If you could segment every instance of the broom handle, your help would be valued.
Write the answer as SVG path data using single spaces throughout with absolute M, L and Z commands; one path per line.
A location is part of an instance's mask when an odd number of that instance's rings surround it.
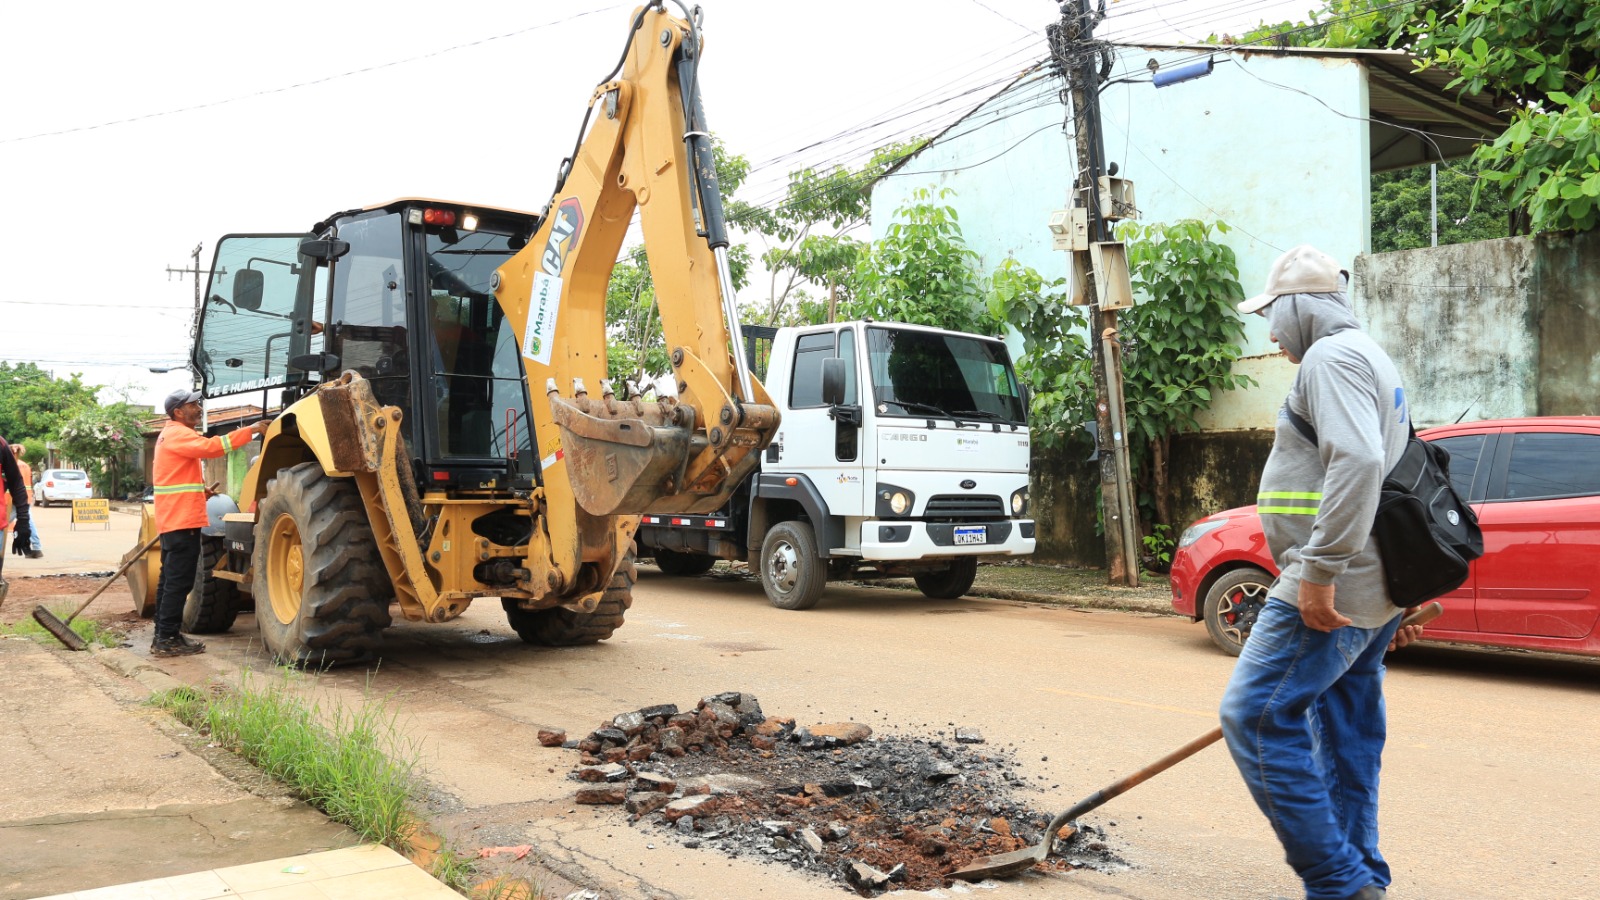
M 130 568 L 132 564 L 140 559 L 159 543 L 161 537 L 157 535 L 148 542 L 135 554 L 125 561 L 119 569 L 98 588 L 63 622 L 68 625 L 80 614 L 104 591 Z

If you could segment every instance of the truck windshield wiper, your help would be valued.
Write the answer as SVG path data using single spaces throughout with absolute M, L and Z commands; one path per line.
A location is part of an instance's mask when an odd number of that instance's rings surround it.
M 926 412 L 931 412 L 944 417 L 951 417 L 951 414 L 940 407 L 930 404 L 895 399 L 886 401 L 900 406 L 908 410 L 918 410 Z
M 953 415 L 963 417 L 976 417 L 995 420 L 1010 421 L 998 414 L 990 411 L 978 410 L 956 410 Z

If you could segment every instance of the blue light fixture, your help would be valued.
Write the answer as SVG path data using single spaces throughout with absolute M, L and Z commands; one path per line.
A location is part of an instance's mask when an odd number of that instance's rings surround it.
M 1155 87 L 1160 88 L 1211 74 L 1214 67 L 1214 60 L 1209 57 L 1204 61 L 1170 69 L 1160 69 L 1153 73 L 1152 80 Z

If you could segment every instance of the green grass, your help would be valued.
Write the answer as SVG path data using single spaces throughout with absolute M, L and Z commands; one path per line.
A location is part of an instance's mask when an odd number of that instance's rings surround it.
M 407 838 L 421 820 L 415 802 L 419 749 L 402 737 L 393 713 L 383 702 L 369 702 L 356 711 L 306 700 L 293 688 L 291 672 L 278 679 L 264 678 L 246 671 L 238 687 L 209 695 L 185 686 L 155 697 L 155 702 L 189 726 L 207 733 L 213 741 L 246 759 L 367 840 L 404 850 Z
M 121 642 L 123 634 L 90 619 L 78 618 L 70 623 L 69 628 L 88 643 L 99 643 L 105 646 L 115 646 Z M 30 616 L 11 624 L 0 624 L 0 635 L 18 635 L 56 646 L 61 646 L 60 640 Z M 76 605 L 59 605 L 48 609 L 59 620 L 63 622 L 76 610 Z

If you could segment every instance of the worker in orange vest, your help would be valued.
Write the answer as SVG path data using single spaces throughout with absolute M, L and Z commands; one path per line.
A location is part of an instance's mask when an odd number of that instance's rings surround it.
M 37 523 L 32 523 L 31 532 L 28 542 L 14 541 L 14 552 L 19 555 L 37 559 L 42 557 L 42 542 Z M 21 443 L 13 443 L 11 449 L 24 485 L 31 491 L 33 483 L 32 467 L 25 461 L 26 447 Z
M 0 437 L 0 525 L 14 520 L 15 536 L 13 551 L 21 555 L 31 537 L 29 485 L 24 483 L 10 446 L 4 439 Z M 0 601 L 4 600 L 8 586 L 3 577 L 5 547 L 0 544 Z
M 157 439 L 153 465 L 155 520 L 160 537 L 163 563 L 159 582 L 152 656 L 167 657 L 204 652 L 204 644 L 186 639 L 180 632 L 184 605 L 195 581 L 201 551 L 201 529 L 207 525 L 206 499 L 212 493 L 203 482 L 202 459 L 216 458 L 243 446 L 269 428 L 266 419 L 218 437 L 204 437 L 196 430 L 202 419 L 201 393 L 179 389 L 166 397 L 164 407 L 170 420 Z

